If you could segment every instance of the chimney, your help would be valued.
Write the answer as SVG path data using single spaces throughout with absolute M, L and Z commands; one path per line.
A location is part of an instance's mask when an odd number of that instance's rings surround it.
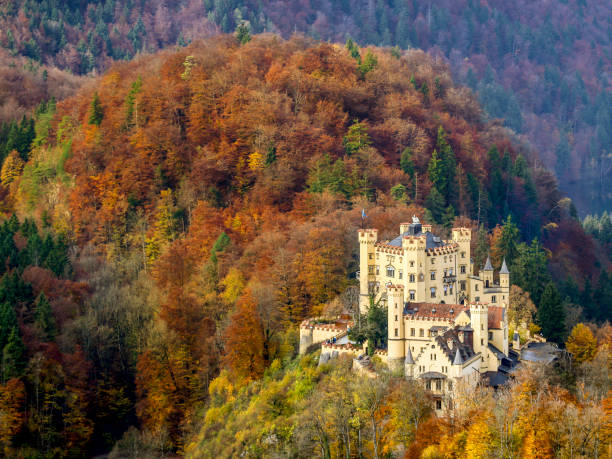
M 454 344 L 452 339 L 450 338 L 448 338 L 447 341 L 447 345 L 450 350 L 454 349 L 453 348 L 453 344 Z

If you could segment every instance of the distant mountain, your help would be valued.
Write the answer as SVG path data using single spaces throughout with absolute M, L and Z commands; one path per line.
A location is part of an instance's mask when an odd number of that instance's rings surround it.
M 386 0 L 328 1 L 231 1 L 195 0 L 134 2 L 125 0 L 87 1 L 5 2 L 2 8 L 0 43 L 11 53 L 80 73 L 106 68 L 113 59 L 130 59 L 138 53 L 181 44 L 221 31 L 232 32 L 241 21 L 249 21 L 253 32 L 272 31 L 287 37 L 297 30 L 321 39 L 343 42 L 350 36 L 361 45 L 370 44 L 421 48 L 448 60 L 456 79 L 478 91 L 480 101 L 491 118 L 503 118 L 505 123 L 531 143 L 547 166 L 556 171 L 562 189 L 577 201 L 580 211 L 595 212 L 612 208 L 612 190 L 607 184 L 612 178 L 612 96 L 610 90 L 612 39 L 612 4 L 604 0 L 557 0 L 542 2 L 492 0 L 488 2 L 437 0 L 429 2 Z

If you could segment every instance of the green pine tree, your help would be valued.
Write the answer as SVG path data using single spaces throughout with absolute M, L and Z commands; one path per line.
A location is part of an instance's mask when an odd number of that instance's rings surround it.
M 557 289 L 553 283 L 549 282 L 545 287 L 540 300 L 537 313 L 538 321 L 542 334 L 549 340 L 560 344 L 564 341 L 566 332 L 565 327 L 565 310 Z
M 446 208 L 444 199 L 437 189 L 433 186 L 431 190 L 425 201 L 425 206 L 430 212 L 434 222 L 439 224 L 443 223 L 443 219 L 446 212 Z
M 519 231 L 516 225 L 512 222 L 511 215 L 508 215 L 507 219 L 502 228 L 502 233 L 497 245 L 497 248 L 508 264 L 512 264 L 518 253 Z
M 250 41 L 251 41 L 251 33 L 250 24 L 246 21 L 242 21 L 236 28 L 235 34 L 238 41 L 242 46 Z
M 89 124 L 100 126 L 101 123 L 104 117 L 103 109 L 97 92 L 95 92 L 91 103 L 90 108 Z
M 402 152 L 400 158 L 400 166 L 404 173 L 405 173 L 411 177 L 411 179 L 414 177 L 415 169 L 411 151 L 407 146 Z
M 35 317 L 35 323 L 41 334 L 41 338 L 46 341 L 52 341 L 57 334 L 57 331 L 55 319 L 51 306 L 44 293 L 41 293 L 36 302 L 34 317 Z
M 349 128 L 347 133 L 343 139 L 343 145 L 347 154 L 349 156 L 370 145 L 371 141 L 365 124 L 356 120 Z
M 9 335 L 7 344 L 4 346 L 2 354 L 2 378 L 4 383 L 9 379 L 20 376 L 25 365 L 25 358 L 24 360 L 25 349 L 21 337 L 19 336 L 18 327 L 14 326 Z

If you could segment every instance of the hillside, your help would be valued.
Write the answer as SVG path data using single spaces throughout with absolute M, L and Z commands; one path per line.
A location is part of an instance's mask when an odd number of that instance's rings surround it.
M 472 228 L 476 266 L 482 266 L 489 250 L 497 269 L 505 256 L 523 299 L 533 306 L 528 322 L 537 322 L 547 336 L 561 343 L 579 320 L 604 321 L 612 317 L 612 277 L 608 276 L 610 240 L 586 235 L 572 206 L 557 189 L 554 177 L 499 124 L 484 122 L 478 101 L 469 90 L 454 83 L 448 66 L 422 52 L 334 45 L 299 36 L 287 41 L 266 33 L 240 43 L 234 36 L 223 35 L 112 66 L 109 71 L 68 99 L 38 107 L 31 130 L 26 123 L 20 132 L 35 138 L 22 151 L 10 150 L 0 173 L 3 214 L 18 214 L 5 224 L 3 238 L 7 271 L 0 288 L 11 300 L 2 304 L 11 335 L 1 342 L 12 366 L 2 368 L 3 406 L 10 408 L 11 422 L 3 425 L 1 442 L 7 456 L 34 454 L 88 456 L 108 452 L 128 428 L 134 425 L 117 448 L 153 448 L 146 455 L 191 451 L 190 438 L 206 423 L 202 438 L 212 441 L 216 419 L 234 403 L 217 376 L 228 377 L 239 391 L 257 390 L 262 377 L 282 378 L 301 364 L 313 379 L 297 383 L 289 417 L 306 398 L 322 371 L 294 360 L 297 347 L 297 325 L 306 317 L 353 307 L 349 299 L 357 265 L 357 229 L 363 225 L 379 228 L 382 238 L 396 233 L 399 223 L 415 215 L 434 224 L 436 233 L 446 235 L 454 223 Z M 535 310 L 542 304 L 559 312 L 552 320 Z M 588 403 L 601 410 L 601 392 Z M 576 397 L 576 386 L 570 381 L 563 390 Z M 241 408 L 249 405 L 249 393 L 241 392 Z M 286 410 L 273 393 L 268 403 Z
M 253 32 L 276 32 L 287 38 L 296 31 L 321 39 L 344 43 L 350 36 L 360 44 L 420 48 L 447 60 L 456 80 L 477 89 L 482 106 L 491 118 L 500 118 L 533 146 L 546 166 L 555 171 L 562 189 L 574 199 L 582 213 L 598 213 L 610 209 L 612 196 L 606 184 L 610 179 L 612 147 L 610 85 L 612 43 L 610 3 L 600 0 L 556 0 L 544 3 L 491 1 L 487 2 L 437 0 L 429 3 L 361 0 L 356 2 L 240 1 L 222 2 L 181 0 L 177 2 L 106 0 L 102 1 L 6 2 L 3 7 L 1 44 L 12 54 L 23 56 L 79 74 L 108 68 L 112 60 L 130 59 L 139 53 L 182 44 L 220 32 L 233 32 L 242 21 L 248 21 Z

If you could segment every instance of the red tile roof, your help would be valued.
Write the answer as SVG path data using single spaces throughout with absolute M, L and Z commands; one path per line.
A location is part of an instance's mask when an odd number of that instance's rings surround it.
M 504 311 L 505 307 L 495 306 L 488 306 L 488 329 L 502 329 L 501 322 L 503 321 Z

